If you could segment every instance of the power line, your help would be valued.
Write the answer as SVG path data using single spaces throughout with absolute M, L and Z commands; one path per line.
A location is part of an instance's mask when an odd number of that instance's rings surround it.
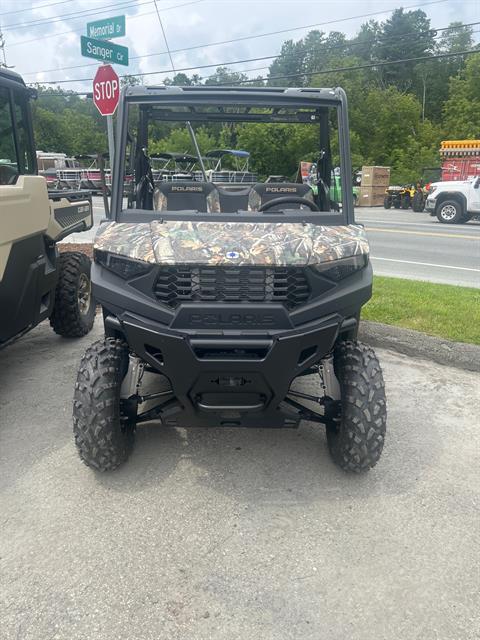
M 14 11 L 2 12 L 2 16 L 26 12 L 36 10 L 42 8 L 47 8 L 58 5 L 70 3 L 72 0 L 60 0 L 62 1 L 54 2 L 49 4 L 37 5 L 32 6 L 27 8 L 15 10 Z
M 480 53 L 480 49 L 465 51 L 410 58 L 351 66 L 305 72 L 294 73 L 274 76 L 267 76 L 235 81 L 226 83 L 218 83 L 218 86 L 233 86 L 255 82 L 267 82 L 273 80 L 277 80 L 290 79 L 294 77 L 310 77 L 320 75 L 373 68 L 398 64 L 443 58 L 455 57 Z M 79 96 L 92 96 L 91 92 L 77 92 L 71 91 L 60 93 L 47 91 L 39 94 L 39 97 L 48 96 L 58 96 L 64 98 L 72 95 Z M 269 67 L 256 67 L 258 68 L 239 70 L 239 73 L 244 72 L 265 69 Z M 142 76 L 158 72 L 150 72 L 147 74 L 126 74 Z M 202 78 L 203 81 L 207 80 L 216 74 Z
M 304 29 L 310 29 L 315 27 L 324 26 L 357 19 L 370 17 L 378 15 L 382 15 L 391 11 L 389 10 L 382 10 L 334 20 L 288 28 L 251 36 L 244 36 L 232 39 L 204 45 L 199 45 L 193 48 L 200 48 L 225 44 L 264 37 L 272 35 L 276 35 Z M 402 7 L 406 10 L 447 2 L 449 0 L 431 0 L 433 1 Z M 39 38 L 12 44 L 11 46 L 16 46 L 42 40 L 44 38 Z M 78 32 L 71 30 L 57 34 L 52 34 L 51 38 L 60 35 L 64 35 Z M 144 57 L 150 56 L 161 55 L 165 52 L 148 54 Z M 189 47 L 184 49 L 172 50 L 172 52 L 190 50 Z M 153 0 L 149 0 L 149 2 L 141 3 L 137 6 L 141 4 L 148 4 L 153 2 Z M 155 12 L 153 12 L 137 15 L 150 15 Z M 159 11 L 165 11 L 176 6 L 163 9 Z M 22 23 L 22 26 L 26 26 L 29 23 Z M 138 17 L 135 15 L 128 18 L 133 18 Z
M 356 69 L 371 68 L 408 61 L 425 60 L 456 56 L 473 53 L 479 53 L 478 49 L 465 52 L 460 52 L 444 54 L 435 54 L 427 56 L 423 56 L 396 61 L 381 61 L 353 67 L 348 67 L 344 69 Z M 253 62 L 277 58 L 279 54 L 231 61 L 213 63 L 180 68 L 176 69 L 176 73 L 181 72 L 218 67 L 229 67 L 233 65 Z M 52 81 L 42 81 L 37 84 L 50 85 L 69 84 L 75 82 L 89 82 L 91 78 L 72 79 Z M 171 73 L 171 69 L 166 69 L 157 71 L 123 74 L 121 77 L 131 76 L 136 77 L 141 77 Z M 300 76 L 315 75 L 318 73 L 328 73 L 331 71 L 319 71 L 317 72 L 302 72 L 293 74 L 293 76 Z M 332 71 L 337 71 L 340 69 L 335 69 Z
M 243 38 L 238 38 L 229 40 L 211 43 L 206 43 L 183 48 L 167 50 L 160 52 L 129 57 L 131 61 L 162 55 L 184 52 L 236 42 Z M 96 63 L 84 63 L 86 64 L 73 65 L 66 67 L 55 68 L 25 73 L 24 76 L 34 75 L 38 73 L 48 73 L 58 71 L 66 71 L 81 68 L 96 67 Z M 409 34 L 416 38 L 423 35 L 426 37 L 433 33 L 440 31 L 456 30 L 460 28 L 464 28 L 480 24 L 480 21 L 457 26 L 453 26 L 431 29 L 420 34 Z M 353 39 L 340 44 L 334 45 L 322 50 L 322 53 L 327 53 L 334 50 L 349 47 L 365 46 L 366 42 L 356 41 L 354 37 Z M 389 41 L 402 39 L 408 37 L 409 33 L 403 32 L 390 37 Z M 245 38 L 252 38 L 261 37 L 267 35 L 276 35 L 278 32 L 271 32 L 267 34 L 261 34 L 254 36 L 246 36 Z M 185 4 L 195 4 L 204 0 L 196 0 Z M 184 5 L 176 5 L 168 9 L 184 6 Z M 150 12 L 146 14 L 139 15 L 150 15 L 156 12 Z M 294 29 L 306 28 L 311 25 L 304 27 L 297 27 Z M 378 41 L 381 38 L 373 38 Z M 437 37 L 437 33 L 432 37 Z M 139 17 L 138 15 L 133 17 Z
M 163 12 L 194 4 L 205 2 L 205 0 L 189 0 L 191 1 L 162 8 L 160 11 Z M 49 38 L 59 37 L 63 35 L 78 34 L 83 34 L 84 30 L 83 28 L 78 30 L 71 30 L 53 33 L 54 34 L 49 35 Z M 9 48 L 20 46 L 41 41 L 45 38 L 39 38 L 37 37 L 10 44 Z M 128 18 L 130 20 L 154 14 L 155 11 L 146 12 L 137 14 L 129 15 Z M 91 66 L 97 66 L 94 64 L 86 64 L 84 65 L 78 65 L 69 68 L 77 68 Z M 29 75 L 28 73 L 23 75 Z
M 428 56 L 420 56 L 390 61 L 384 61 L 360 65 L 308 72 L 303 72 L 252 79 L 240 80 L 229 84 L 235 85 L 258 81 L 284 80 L 294 77 L 311 77 L 316 75 L 320 75 L 356 70 L 381 67 L 398 64 L 402 64 L 412 62 L 417 62 L 475 54 L 479 54 L 480 50 L 474 48 L 473 50 L 463 51 L 452 53 L 437 54 Z
M 54 18 L 44 18 L 27 22 L 23 22 L 4 25 L 2 28 L 4 31 L 20 27 L 24 28 L 27 27 L 35 28 L 37 26 L 44 26 L 46 22 L 49 24 L 63 21 L 66 17 L 74 20 L 89 16 L 97 15 L 105 12 L 105 9 L 114 7 L 119 9 L 123 9 L 135 6 L 139 6 L 147 4 L 152 4 L 153 0 L 147 0 L 144 2 L 139 2 L 128 0 L 123 0 L 123 2 L 106 5 L 92 9 L 77 11 L 72 13 L 59 15 Z
M 157 4 L 156 0 L 153 0 L 155 7 L 156 12 L 163 36 L 167 50 L 173 72 L 175 73 L 175 68 L 168 42 L 165 30 Z
M 168 49 L 165 51 L 154 54 L 148 54 L 140 56 L 132 56 L 130 60 L 136 60 L 158 55 L 169 55 L 172 64 L 172 53 L 190 51 L 196 49 L 204 48 L 221 44 L 225 44 L 238 41 L 238 38 L 225 41 L 196 45 L 190 47 L 175 49 Z M 432 37 L 437 37 L 439 31 L 443 32 L 478 25 L 479 21 L 457 26 L 451 26 L 440 28 L 431 29 L 420 34 L 401 33 L 391 37 L 389 41 L 403 39 L 410 37 L 417 38 L 423 36 L 428 37 L 432 33 L 436 34 Z M 338 49 L 342 49 L 367 45 L 364 42 L 358 41 L 354 39 L 322 49 L 320 53 L 326 53 Z M 88 63 L 89 64 L 75 65 L 71 66 L 25 73 L 25 76 L 58 71 L 65 71 L 78 68 L 92 67 L 97 65 Z M 315 49 L 303 51 L 294 58 L 302 57 L 306 54 L 317 51 Z M 261 59 L 272 59 L 277 57 L 281 54 L 276 54 L 264 57 Z M 312 25 L 307 25 L 304 27 L 297 27 L 294 29 L 306 28 Z M 263 35 L 272 35 L 278 32 L 272 32 L 269 34 L 260 34 Z M 50 84 L 55 84 L 55 81 L 49 81 Z M 373 38 L 377 41 L 382 38 Z M 262 37 L 260 35 L 251 37 Z M 76 81 L 83 81 L 83 79 L 79 79 Z M 222 66 L 222 62 L 217 66 Z M 203 67 L 194 67 L 198 69 Z M 175 5 L 179 7 L 183 5 Z M 196 0 L 197 2 L 203 0 Z
M 206 45 L 198 45 L 182 49 L 171 49 L 155 54 L 147 54 L 144 56 L 131 56 L 130 61 L 141 59 L 155 55 L 165 55 L 169 54 L 171 63 L 171 54 L 181 52 L 207 47 L 212 45 L 204 44 Z M 79 68 L 92 67 L 97 67 L 98 65 L 94 63 L 86 63 L 88 64 L 74 65 L 66 67 L 48 69 L 25 73 L 22 76 L 35 75 L 41 73 L 46 73 L 60 71 L 65 71 Z M 364 45 L 364 43 L 348 41 L 344 43 L 321 49 L 322 53 L 328 53 L 336 49 L 342 49 L 354 46 Z M 305 53 L 320 51 L 320 49 L 316 49 L 312 48 L 301 53 L 290 57 L 295 58 L 303 57 Z M 398 35 L 391 38 L 396 40 L 407 37 L 403 34 Z M 265 57 L 267 58 L 275 58 L 282 55 L 278 53 L 271 55 Z M 417 38 L 418 34 L 414 34 L 413 37 Z

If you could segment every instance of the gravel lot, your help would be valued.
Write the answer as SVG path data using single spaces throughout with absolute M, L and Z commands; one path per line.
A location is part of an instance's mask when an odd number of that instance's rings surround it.
M 478 428 L 479 385 L 477 375 L 384 351 L 379 352 L 386 376 L 389 405 L 389 434 L 381 463 L 367 476 L 351 477 L 335 468 L 328 457 L 323 430 L 307 423 L 297 431 L 229 430 L 171 430 L 152 425 L 139 430 L 136 449 L 127 465 L 110 475 L 97 475 L 79 463 L 71 436 L 71 398 L 78 360 L 93 336 L 77 341 L 60 340 L 45 324 L 0 354 L 0 627 L 2 640 L 130 640 L 134 639 L 325 640 L 476 640 L 480 637 L 478 536 L 479 530 L 480 432 Z

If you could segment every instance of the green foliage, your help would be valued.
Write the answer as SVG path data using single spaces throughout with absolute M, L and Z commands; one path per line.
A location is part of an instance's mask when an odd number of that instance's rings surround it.
M 478 289 L 396 278 L 375 276 L 374 280 L 373 297 L 362 310 L 362 318 L 387 324 L 394 325 L 415 330 L 460 342 L 480 344 L 480 324 L 474 320 L 478 315 L 480 300 L 480 293 Z
M 280 174 L 292 178 L 297 172 L 299 160 L 315 160 L 318 154 L 318 132 L 316 128 L 302 125 L 276 124 L 246 124 L 238 128 L 238 148 L 245 149 L 251 152 L 251 168 L 257 172 L 262 179 L 271 174 Z
M 444 106 L 444 130 L 446 138 L 480 138 L 480 130 L 479 116 L 480 110 L 480 53 L 472 56 L 467 61 L 466 68 L 450 80 L 449 97 Z
M 234 84 L 248 79 L 248 76 L 242 73 L 231 71 L 226 67 L 218 67 L 215 72 L 204 81 L 206 85 L 222 85 Z
M 158 141 L 151 144 L 149 148 L 149 153 L 152 154 L 162 152 L 174 152 L 194 154 L 196 153 L 189 133 L 186 127 L 173 129 L 168 136 Z M 200 127 L 195 132 L 196 138 L 202 155 L 217 146 L 217 140 L 211 134 L 206 127 Z
M 33 103 L 33 118 L 35 138 L 37 149 L 53 152 L 63 152 L 69 155 L 91 154 L 107 151 L 106 128 L 104 121 L 91 101 L 61 90 L 51 91 L 40 87 L 38 100 Z
M 406 11 L 402 8 L 394 10 L 393 15 L 382 24 L 378 39 L 374 44 L 372 54 L 375 60 L 391 61 L 423 56 L 433 53 L 435 48 L 435 41 L 430 26 L 430 21 L 422 10 Z M 402 90 L 410 89 L 414 84 L 414 72 L 415 62 L 382 67 L 381 74 L 383 82 L 394 86 Z

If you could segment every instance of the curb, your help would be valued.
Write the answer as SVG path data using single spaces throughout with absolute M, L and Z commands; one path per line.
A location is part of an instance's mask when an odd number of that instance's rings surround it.
M 411 357 L 428 359 L 437 363 L 469 371 L 480 372 L 480 346 L 471 344 L 454 342 L 449 340 L 431 336 L 412 330 L 370 321 L 361 321 L 358 335 L 359 339 L 371 346 L 393 350 Z

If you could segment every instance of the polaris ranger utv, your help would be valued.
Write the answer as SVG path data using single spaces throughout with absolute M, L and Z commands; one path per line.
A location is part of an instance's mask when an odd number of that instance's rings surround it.
M 91 197 L 88 192 L 48 191 L 45 177 L 38 175 L 29 101 L 35 92 L 27 88 L 19 74 L 0 68 L 0 349 L 48 317 L 55 332 L 65 337 L 81 337 L 93 327 L 95 305 L 91 296 L 90 275 L 91 261 L 83 254 L 74 252 L 58 254 L 57 242 L 71 233 L 90 229 L 93 223 Z
M 111 219 L 102 224 L 95 239 L 92 278 L 94 296 L 103 307 L 105 338 L 88 348 L 80 365 L 74 396 L 74 435 L 80 457 L 87 465 L 101 471 L 114 469 L 129 457 L 137 425 L 154 420 L 168 426 L 297 428 L 302 419 L 325 425 L 328 444 L 333 460 L 345 470 L 361 473 L 376 464 L 382 452 L 386 425 L 386 402 L 381 367 L 372 349 L 356 340 L 361 307 L 371 297 L 372 279 L 368 242 L 362 227 L 355 224 L 351 189 L 343 189 L 341 204 L 329 202 L 332 161 L 330 138 L 338 135 L 339 158 L 335 158 L 343 184 L 350 184 L 351 174 L 346 96 L 342 89 L 223 88 L 203 87 L 127 87 L 123 92 L 120 105 L 112 193 Z M 309 185 L 294 183 L 257 183 L 240 192 L 204 180 L 154 183 L 148 156 L 149 137 L 159 122 L 187 126 L 201 162 L 193 127 L 202 123 L 226 123 L 231 127 L 277 126 L 312 127 L 312 144 L 318 145 L 317 194 Z M 124 207 L 122 193 L 126 157 L 135 163 L 135 188 Z M 316 396 L 305 392 L 299 383 L 307 375 L 319 381 Z M 158 386 L 145 385 L 145 377 L 158 379 Z M 133 121 L 139 122 L 137 132 L 130 129 Z

